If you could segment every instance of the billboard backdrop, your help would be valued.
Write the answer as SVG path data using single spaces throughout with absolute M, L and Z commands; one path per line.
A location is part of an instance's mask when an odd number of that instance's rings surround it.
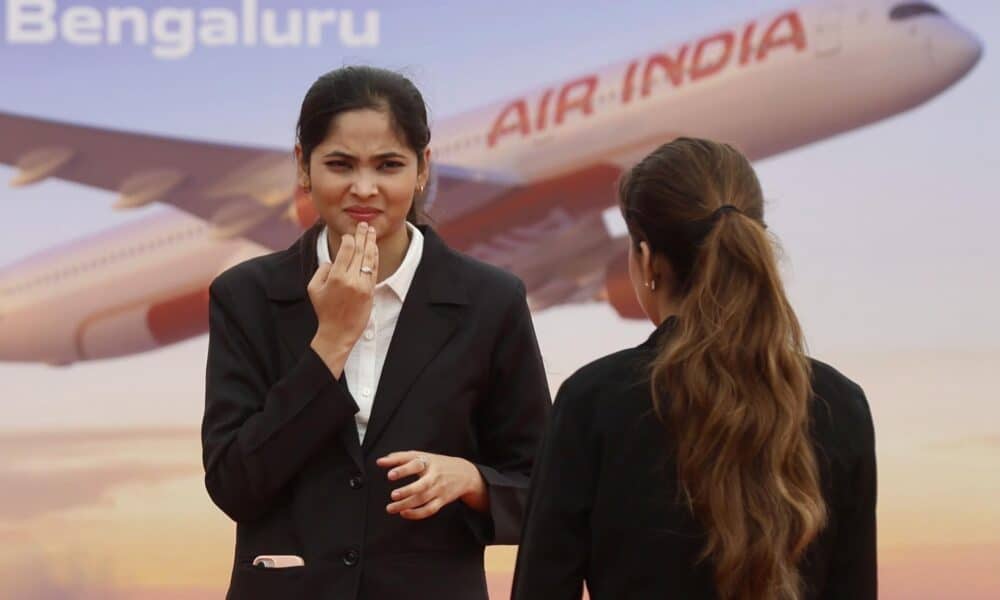
M 0 0 L 0 153 L 0 181 L 0 195 L 0 598 L 219 598 L 227 585 L 235 527 L 209 500 L 202 484 L 199 438 L 207 337 L 182 327 L 157 338 L 147 310 L 138 321 L 101 321 L 101 306 L 151 290 L 197 269 L 216 270 L 267 247 L 261 230 L 237 218 L 213 262 L 177 254 L 134 270 L 131 255 L 72 275 L 48 266 L 96 253 L 112 240 L 198 219 L 165 204 L 177 188 L 168 165 L 117 179 L 115 188 L 73 183 L 156 152 L 157 145 L 95 158 L 84 142 L 55 143 L 42 120 L 176 139 L 186 148 L 249 147 L 268 150 L 252 170 L 278 165 L 274 181 L 283 181 L 300 99 L 316 76 L 342 64 L 365 63 L 402 70 L 422 88 L 433 115 L 441 226 L 465 249 L 511 268 L 528 281 L 551 389 L 590 359 L 642 341 L 653 327 L 605 303 L 615 275 L 605 263 L 622 248 L 605 183 L 637 153 L 676 134 L 726 133 L 753 155 L 765 191 L 769 227 L 782 242 L 785 278 L 815 356 L 838 367 L 866 389 L 875 419 L 879 465 L 879 545 L 883 598 L 1000 598 L 1000 412 L 991 378 L 1000 367 L 996 230 L 1000 68 L 990 43 L 1000 35 L 1000 8 L 989 2 L 957 0 L 937 4 L 872 0 L 820 2 L 717 0 L 696 3 L 508 2 L 375 3 L 294 1 L 131 2 L 121 3 Z M 499 547 L 487 551 L 491 588 L 496 599 L 508 591 L 515 548 Z M 537 243 L 554 232 L 570 240 L 575 230 L 601 236 L 602 246 L 574 247 L 573 257 Z M 258 192 L 246 192 L 290 228 L 294 198 Z M 97 307 L 87 322 L 103 325 L 62 337 L 57 326 L 82 305 Z M 45 343 L 85 353 L 111 347 L 116 358 L 66 360 Z M 647 138 L 606 148 L 606 128 Z M 545 142 L 572 160 L 527 160 Z M 100 294 L 77 292 L 74 283 L 99 278 Z M 199 290 L 178 284 L 175 297 L 197 303 Z M 482 138 L 483 149 L 461 147 L 466 130 Z M 190 305 L 163 303 L 167 322 Z M 622 82 L 615 95 L 603 95 L 607 81 Z M 850 53 L 850 69 L 828 67 Z M 769 115 L 746 126 L 740 115 Z M 573 286 L 544 285 L 562 276 Z

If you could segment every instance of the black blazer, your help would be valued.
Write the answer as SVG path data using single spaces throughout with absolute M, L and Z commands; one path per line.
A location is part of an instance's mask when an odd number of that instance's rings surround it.
M 551 403 L 522 283 L 511 274 L 451 251 L 430 228 L 420 227 L 426 239 L 422 258 L 401 311 L 381 376 L 363 446 L 359 442 L 354 416 L 358 409 L 344 382 L 336 380 L 310 345 L 318 324 L 305 287 L 316 268 L 316 226 L 287 250 L 247 261 L 221 274 L 210 286 L 210 332 L 202 439 L 206 487 L 213 501 L 237 523 L 235 555 L 227 599 L 487 599 L 482 553 L 485 544 L 517 544 L 533 461 Z M 467 458 L 477 466 L 488 486 L 490 513 L 481 515 L 457 500 L 429 519 L 412 522 L 386 512 L 391 490 L 411 482 L 412 478 L 390 483 L 374 460 L 392 451 L 418 450 Z M 306 566 L 278 569 L 251 566 L 255 555 L 290 554 L 302 556 Z
M 561 386 L 533 480 L 525 528 L 517 560 L 513 597 L 517 600 L 579 600 L 584 579 L 593 600 L 716 599 L 711 563 L 697 561 L 704 544 L 704 531 L 679 500 L 675 463 L 668 458 L 671 445 L 664 428 L 653 411 L 646 366 L 655 355 L 658 339 L 669 332 L 674 320 L 667 320 L 643 345 L 607 356 L 580 369 Z M 876 481 L 873 426 L 866 398 L 859 387 L 828 365 L 813 361 L 812 434 L 819 459 L 823 491 L 830 513 L 829 525 L 809 549 L 802 571 L 810 599 L 865 600 L 876 599 Z

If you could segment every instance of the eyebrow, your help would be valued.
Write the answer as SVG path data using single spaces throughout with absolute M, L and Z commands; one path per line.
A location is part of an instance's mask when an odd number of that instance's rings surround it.
M 344 158 L 353 160 L 357 160 L 358 157 L 349 153 L 338 150 L 334 150 L 323 155 L 323 158 Z M 373 157 L 377 160 L 392 158 L 406 159 L 405 155 L 395 151 L 389 151 L 377 154 Z

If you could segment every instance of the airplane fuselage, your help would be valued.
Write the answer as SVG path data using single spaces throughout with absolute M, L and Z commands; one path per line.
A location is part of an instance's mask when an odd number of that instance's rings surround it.
M 530 228 L 552 223 L 566 230 L 615 203 L 611 193 L 586 202 L 568 202 L 557 193 L 537 193 L 547 184 L 571 188 L 574 177 L 604 177 L 630 165 L 657 146 L 682 134 L 729 141 L 755 161 L 868 124 L 914 107 L 946 89 L 972 68 L 982 51 L 975 39 L 948 19 L 933 15 L 910 19 L 889 18 L 892 4 L 877 1 L 852 4 L 819 2 L 734 25 L 669 48 L 658 50 L 435 124 L 432 153 L 438 163 L 511 176 L 529 196 L 509 199 L 510 205 L 488 206 L 497 228 Z M 156 348 L 205 332 L 206 286 L 226 267 L 271 250 L 240 238 L 221 237 L 207 222 L 178 212 L 147 219 L 54 249 L 0 270 L 0 360 L 61 364 L 126 355 Z M 458 248 L 486 257 L 497 250 L 473 217 L 487 208 L 453 198 L 447 220 L 456 228 L 472 229 Z M 583 278 L 589 260 L 603 270 L 608 246 L 595 245 L 575 254 Z M 571 259 L 575 249 L 565 248 L 564 256 L 550 255 L 552 264 Z M 520 210 L 530 201 L 536 212 Z M 528 280 L 529 297 L 536 287 Z

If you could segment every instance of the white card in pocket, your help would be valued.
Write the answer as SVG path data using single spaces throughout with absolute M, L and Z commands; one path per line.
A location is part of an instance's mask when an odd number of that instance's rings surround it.
M 280 568 L 299 567 L 304 566 L 304 561 L 302 557 L 295 555 L 259 555 L 253 561 L 253 566 L 260 566 L 266 568 Z

